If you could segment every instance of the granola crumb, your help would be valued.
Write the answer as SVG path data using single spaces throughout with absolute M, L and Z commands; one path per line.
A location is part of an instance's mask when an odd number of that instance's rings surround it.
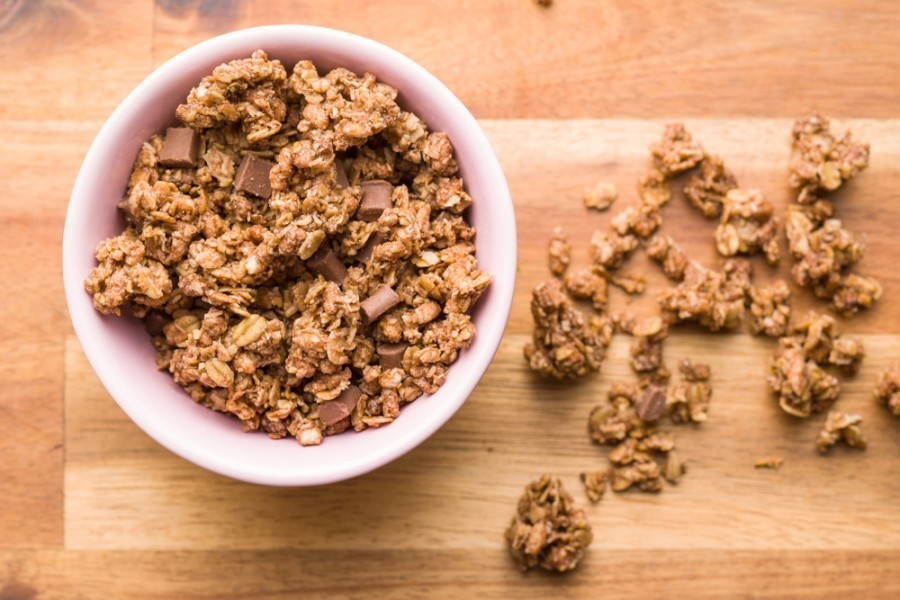
M 567 292 L 574 298 L 584 300 L 590 300 L 593 306 L 597 311 L 602 313 L 606 311 L 608 304 L 608 287 L 607 280 L 604 276 L 605 272 L 595 267 L 585 267 L 566 273 L 564 280 L 564 285 Z
M 550 271 L 555 275 L 562 275 L 568 267 L 571 261 L 571 246 L 565 233 L 561 227 L 555 227 L 550 239 L 548 251 L 548 258 Z
M 890 412 L 895 416 L 900 416 L 900 363 L 892 365 L 883 371 L 879 379 L 874 392 L 875 398 L 881 401 Z
M 668 278 L 677 281 L 683 280 L 688 266 L 688 258 L 685 251 L 675 241 L 672 237 L 664 234 L 656 234 L 649 242 L 646 248 L 646 251 L 649 257 L 661 265 L 664 273 Z
M 865 450 L 868 444 L 861 430 L 862 418 L 858 415 L 845 413 L 837 411 L 830 411 L 816 441 L 817 450 L 822 454 L 826 454 L 837 443 L 842 442 L 847 446 L 861 450 Z
M 692 363 L 689 359 L 685 359 L 680 363 L 681 381 L 669 388 L 666 403 L 666 410 L 672 422 L 677 424 L 686 423 L 702 423 L 707 420 L 712 394 L 712 388 L 708 381 L 710 376 L 710 369 L 708 365 Z
M 812 203 L 819 192 L 830 192 L 837 189 L 845 182 L 854 177 L 868 166 L 870 148 L 868 144 L 859 143 L 854 140 L 849 130 L 840 138 L 836 138 L 830 129 L 830 121 L 825 117 L 816 113 L 811 113 L 800 118 L 795 122 L 792 133 L 792 152 L 790 166 L 790 182 L 792 187 L 799 189 L 798 202 L 802 204 Z
M 782 466 L 784 462 L 784 458 L 780 457 L 764 457 L 756 460 L 754 464 L 754 468 L 759 469 L 768 469 L 777 470 Z
M 705 153 L 701 146 L 693 140 L 691 134 L 687 132 L 682 124 L 668 124 L 665 129 L 662 139 L 651 146 L 651 153 L 655 166 L 664 176 L 668 177 L 693 168 L 705 157 Z
M 768 263 L 774 265 L 778 263 L 780 256 L 780 251 L 777 238 L 779 219 L 774 216 L 774 208 L 765 198 L 760 190 L 735 188 L 727 192 L 724 199 L 720 223 L 715 232 L 716 246 L 719 253 L 723 256 L 730 257 L 739 254 L 748 255 L 763 252 Z
M 726 194 L 731 190 L 737 188 L 737 182 L 735 177 L 725 166 L 722 160 L 716 156 L 706 156 L 700 164 L 700 173 L 693 176 L 684 189 L 685 196 L 693 206 L 700 210 L 708 218 L 716 218 L 720 216 Z
M 519 500 L 516 514 L 505 534 L 512 557 L 523 572 L 536 567 L 551 571 L 564 572 L 575 569 L 593 539 L 592 529 L 583 510 L 575 505 L 573 498 L 567 493 L 559 479 L 543 474 L 539 479 L 529 484 Z
M 594 503 L 598 503 L 603 497 L 607 488 L 610 475 L 610 471 L 606 468 L 605 470 L 586 472 L 580 473 L 580 478 L 585 488 L 585 492 L 590 502 Z
M 543 375 L 559 379 L 581 377 L 600 368 L 612 335 L 612 330 L 608 319 L 598 316 L 587 319 L 583 313 L 575 308 L 564 292 L 561 283 L 556 279 L 536 286 L 533 292 L 531 310 L 535 325 L 532 343 L 525 345 L 524 354 L 531 368 Z
M 755 335 L 764 335 L 775 338 L 783 336 L 788 332 L 789 323 L 791 315 L 791 293 L 786 283 L 782 280 L 778 280 L 770 287 L 751 287 L 749 292 L 750 296 L 750 319 L 749 323 L 751 332 Z
M 584 190 L 582 197 L 585 208 L 601 211 L 605 211 L 618 199 L 618 192 L 615 184 L 608 182 L 598 182 L 593 186 Z
M 663 290 L 657 297 L 658 303 L 670 322 L 696 321 L 713 332 L 723 329 L 735 329 L 743 318 L 745 297 L 749 288 L 751 268 L 748 262 L 741 259 L 731 259 L 725 262 L 722 272 L 708 269 L 694 262 L 688 263 L 683 281 L 676 287 Z

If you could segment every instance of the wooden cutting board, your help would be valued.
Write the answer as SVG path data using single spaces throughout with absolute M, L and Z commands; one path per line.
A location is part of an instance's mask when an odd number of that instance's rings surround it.
M 374 597 L 822 597 L 828 595 L 890 598 L 900 596 L 899 423 L 871 399 L 877 373 L 900 357 L 900 275 L 897 271 L 900 173 L 900 6 L 885 2 L 695 2 L 680 7 L 660 2 L 561 0 L 544 10 L 527 0 L 402 3 L 168 0 L 130 2 L 12 1 L 0 6 L 0 78 L 7 100 L 0 104 L 0 279 L 6 291 L 2 298 L 0 385 L 0 600 L 69 598 Z M 67 319 L 60 272 L 60 240 L 68 194 L 86 148 L 111 110 L 153 67 L 195 41 L 232 29 L 280 21 L 320 24 L 370 36 L 410 55 L 450 86 L 480 119 L 506 171 L 516 206 L 520 257 L 515 304 L 503 343 L 482 383 L 453 421 L 415 451 L 370 475 L 321 489 L 272 489 L 239 483 L 205 472 L 162 449 L 127 420 L 91 372 Z M 664 349 L 670 368 L 685 356 L 712 364 L 714 396 L 709 423 L 674 430 L 680 453 L 690 464 L 682 483 L 657 495 L 609 493 L 599 505 L 588 506 L 576 474 L 605 464 L 605 453 L 586 436 L 587 414 L 614 381 L 631 381 L 626 339 L 617 338 L 601 374 L 570 385 L 541 380 L 527 369 L 520 352 L 530 335 L 529 291 L 548 276 L 545 244 L 554 225 L 564 226 L 574 243 L 576 264 L 586 264 L 590 233 L 607 225 L 610 215 L 584 211 L 579 190 L 599 180 L 615 181 L 620 191 L 619 209 L 635 201 L 634 184 L 647 165 L 647 149 L 667 122 L 683 121 L 708 150 L 722 156 L 744 186 L 761 188 L 781 211 L 790 198 L 786 177 L 790 122 L 809 107 L 820 110 L 873 146 L 871 167 L 837 196 L 838 216 L 868 244 L 860 270 L 881 280 L 885 294 L 875 310 L 839 325 L 863 340 L 869 353 L 858 376 L 845 379 L 839 408 L 862 414 L 871 449 L 864 453 L 839 448 L 825 458 L 812 447 L 823 416 L 800 422 L 781 413 L 765 388 L 765 368 L 774 343 L 742 333 L 713 335 L 691 328 L 676 330 Z M 595 541 L 578 571 L 564 576 L 516 571 L 501 539 L 525 483 L 544 472 L 560 476 L 594 524 Z M 664 209 L 665 229 L 699 261 L 714 265 L 713 227 L 678 197 Z M 666 283 L 654 266 L 638 255 L 626 270 L 648 275 L 652 290 L 636 298 L 613 293 L 613 306 L 650 314 L 655 290 Z M 779 471 L 757 471 L 752 462 L 769 454 L 786 458 Z M 775 270 L 755 261 L 757 282 L 786 276 L 788 263 Z M 825 308 L 799 290 L 796 309 Z

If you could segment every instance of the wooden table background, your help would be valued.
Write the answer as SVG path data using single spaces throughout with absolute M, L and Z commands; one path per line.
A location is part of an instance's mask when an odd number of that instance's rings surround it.
M 546 10 L 527 0 L 472 0 L 291 2 L 267 0 L 3 0 L 0 10 L 0 274 L 5 292 L 0 302 L 0 599 L 295 597 L 560 597 L 896 597 L 900 594 L 900 419 L 893 419 L 870 398 L 876 374 L 899 355 L 900 333 L 897 224 L 900 220 L 900 4 L 884 1 L 691 2 L 560 0 Z M 62 289 L 60 245 L 67 198 L 87 146 L 117 103 L 158 64 L 194 42 L 240 27 L 281 22 L 320 24 L 372 37 L 409 55 L 446 82 L 481 120 L 507 173 L 517 209 L 520 261 L 516 303 L 498 356 L 472 398 L 449 424 L 415 451 L 373 474 L 322 489 L 272 489 L 243 484 L 205 472 L 165 451 L 135 427 L 114 404 L 87 365 L 68 319 Z M 681 485 L 659 495 L 613 494 L 588 509 L 596 540 L 578 571 L 562 577 L 515 571 L 501 539 L 524 483 L 544 471 L 560 475 L 580 503 L 585 501 L 576 473 L 604 464 L 604 455 L 585 435 L 586 414 L 612 381 L 629 379 L 625 340 L 618 340 L 600 376 L 569 386 L 551 385 L 527 372 L 520 351 L 530 332 L 529 291 L 546 273 L 544 247 L 552 225 L 567 226 L 583 263 L 590 233 L 609 219 L 580 208 L 579 189 L 600 179 L 616 181 L 627 205 L 651 144 L 667 121 L 683 120 L 709 150 L 722 155 L 744 185 L 762 188 L 781 208 L 789 197 L 785 175 L 791 119 L 809 108 L 819 109 L 873 144 L 871 168 L 841 194 L 838 215 L 869 244 L 861 269 L 884 283 L 884 296 L 876 310 L 842 325 L 865 340 L 869 354 L 859 375 L 846 383 L 839 407 L 863 413 L 871 447 L 865 454 L 840 449 L 825 459 L 812 446 L 821 418 L 799 423 L 781 414 L 764 389 L 764 369 L 773 343 L 740 334 L 715 336 L 680 330 L 665 348 L 670 366 L 683 356 L 708 357 L 714 368 L 714 403 L 708 425 L 675 433 L 691 469 Z M 666 229 L 702 260 L 713 261 L 712 227 L 677 200 L 665 209 Z M 751 463 L 764 454 L 788 459 L 780 471 L 755 471 Z M 639 311 L 652 308 L 652 293 L 633 302 Z M 757 263 L 760 279 L 772 279 L 772 271 Z

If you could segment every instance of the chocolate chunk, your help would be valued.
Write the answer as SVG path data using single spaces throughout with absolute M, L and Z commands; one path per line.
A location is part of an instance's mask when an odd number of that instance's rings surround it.
M 349 187 L 349 183 L 345 169 L 342 161 L 338 159 L 339 160 L 335 160 L 336 176 L 336 182 L 339 187 L 344 188 Z
M 319 418 L 324 426 L 330 426 L 342 420 L 351 414 L 356 407 L 359 400 L 362 394 L 361 390 L 356 386 L 351 384 L 334 400 L 320 404 L 318 408 L 318 412 Z
M 159 154 L 159 163 L 166 167 L 183 168 L 196 167 L 200 142 L 200 136 L 196 131 L 188 127 L 180 127 L 176 128 L 168 128 L 162 148 Z
M 306 265 L 315 272 L 323 276 L 327 280 L 342 286 L 348 275 L 348 271 L 334 251 L 325 243 L 306 261 Z
M 164 336 L 164 327 L 173 320 L 164 314 L 157 311 L 151 311 L 145 316 L 143 320 L 146 331 L 153 337 Z
M 236 191 L 248 193 L 264 199 L 270 198 L 272 191 L 269 175 L 271 170 L 276 164 L 251 154 L 244 155 L 244 157 L 237 171 L 234 181 L 234 188 Z
M 360 303 L 360 308 L 366 321 L 370 323 L 374 322 L 381 316 L 400 302 L 400 298 L 393 289 L 386 285 L 383 285 L 365 300 Z
M 362 183 L 362 196 L 360 204 L 356 214 L 359 219 L 370 222 L 378 219 L 385 210 L 392 207 L 392 201 L 393 187 L 389 182 L 382 180 L 367 181 Z
M 379 232 L 373 232 L 363 247 L 358 252 L 356 256 L 356 260 L 362 263 L 367 263 L 372 256 L 376 247 L 387 240 L 387 236 Z
M 409 345 L 405 343 L 383 343 L 377 345 L 376 350 L 379 357 L 380 366 L 384 369 L 398 368 L 402 368 L 402 360 L 405 352 Z
M 639 418 L 646 422 L 652 422 L 657 420 L 664 414 L 666 407 L 666 394 L 663 388 L 655 385 L 650 385 L 644 391 L 642 396 L 638 401 L 635 408 L 636 413 Z

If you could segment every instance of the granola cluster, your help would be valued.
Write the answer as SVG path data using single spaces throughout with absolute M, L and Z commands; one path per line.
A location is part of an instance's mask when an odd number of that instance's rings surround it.
M 846 316 L 871 307 L 881 294 L 881 286 L 876 280 L 853 272 L 852 267 L 863 257 L 863 245 L 835 218 L 832 204 L 822 196 L 837 189 L 868 166 L 869 146 L 854 141 L 849 131 L 839 140 L 831 133 L 829 121 L 820 115 L 812 114 L 797 120 L 793 128 L 790 184 L 798 190 L 797 203 L 789 208 L 786 220 L 786 230 L 790 251 L 795 261 L 792 271 L 793 278 L 799 285 L 811 288 L 818 297 L 830 300 L 834 310 Z
M 735 188 L 727 192 L 724 199 L 720 223 L 715 232 L 716 248 L 721 255 L 729 257 L 739 254 L 749 255 L 762 252 L 769 264 L 778 264 L 780 253 L 777 238 L 779 219 L 774 216 L 774 208 L 765 198 L 760 190 Z
M 601 316 L 587 317 L 575 307 L 566 295 L 560 282 L 555 279 L 536 286 L 533 292 L 531 310 L 535 325 L 533 341 L 525 346 L 524 354 L 531 368 L 543 375 L 560 379 L 577 377 L 599 370 L 610 342 L 612 331 L 610 323 Z
M 321 75 L 310 61 L 299 61 L 290 72 L 260 49 L 250 57 L 218 66 L 193 89 L 175 114 L 184 126 L 151 137 L 139 152 L 121 206 L 126 219 L 125 231 L 97 246 L 97 266 L 84 282 L 98 312 L 119 315 L 124 308 L 144 320 L 157 352 L 157 363 L 201 405 L 236 416 L 246 431 L 262 430 L 274 438 L 293 436 L 304 446 L 321 443 L 323 436 L 387 424 L 398 417 L 400 406 L 440 387 L 458 354 L 472 343 L 476 331 L 468 312 L 492 280 L 476 263 L 473 230 L 462 214 L 472 201 L 465 191 L 449 139 L 397 105 L 397 90 L 366 74 L 362 76 L 340 68 Z
M 874 392 L 875 398 L 883 403 L 888 410 L 895 416 L 900 416 L 900 364 L 894 364 L 888 368 L 881 374 Z
M 826 371 L 826 367 L 835 366 L 849 375 L 856 372 L 864 355 L 864 349 L 861 341 L 841 336 L 832 317 L 811 312 L 792 328 L 790 336 L 780 338 L 770 366 L 769 385 L 775 394 L 782 409 L 789 414 L 800 417 L 806 417 L 829 408 L 837 398 L 841 388 L 839 378 Z
M 663 290 L 658 295 L 657 300 L 664 314 L 670 322 L 676 323 L 687 321 L 695 321 L 713 332 L 723 329 L 735 329 L 743 319 L 745 300 L 750 288 L 751 264 L 741 259 L 728 259 L 720 271 L 709 269 L 695 262 L 689 262 L 685 268 L 683 280 L 676 287 Z
M 865 450 L 868 444 L 861 430 L 862 418 L 858 415 L 845 413 L 837 411 L 830 411 L 816 441 L 817 450 L 824 455 L 837 443 L 842 442 L 847 446 L 861 450 Z
M 786 283 L 782 280 L 777 280 L 773 285 L 766 287 L 751 286 L 749 290 L 750 306 L 749 304 L 750 318 L 749 323 L 751 332 L 755 335 L 764 335 L 775 338 L 782 337 L 788 333 L 791 314 L 791 293 Z
M 582 558 L 593 539 L 593 533 L 583 510 L 576 506 L 572 497 L 567 493 L 560 480 L 544 475 L 527 485 L 518 503 L 517 511 L 505 534 L 511 555 L 522 571 L 537 567 L 552 571 L 563 572 L 573 570 Z

